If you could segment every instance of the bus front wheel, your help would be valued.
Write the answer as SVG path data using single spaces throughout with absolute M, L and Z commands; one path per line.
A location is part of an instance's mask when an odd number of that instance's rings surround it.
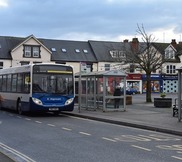
M 23 113 L 21 106 L 21 102 L 20 99 L 17 103 L 17 110 L 18 114 L 22 115 Z

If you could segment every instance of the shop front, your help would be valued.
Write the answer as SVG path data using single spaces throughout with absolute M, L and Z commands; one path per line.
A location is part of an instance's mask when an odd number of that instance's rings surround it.
M 159 93 L 163 91 L 163 82 L 162 78 L 160 74 L 151 74 L 151 92 L 154 93 Z M 142 93 L 146 93 L 146 87 L 147 83 L 146 78 L 146 74 L 143 74 L 142 77 Z
M 126 86 L 128 87 L 126 87 L 128 90 L 132 88 L 133 89 L 135 89 L 138 93 L 142 93 L 142 75 L 140 74 L 127 74 L 126 79 Z
M 168 93 L 177 93 L 178 91 L 178 75 L 177 74 L 175 75 L 164 74 L 162 75 L 163 83 L 163 92 Z

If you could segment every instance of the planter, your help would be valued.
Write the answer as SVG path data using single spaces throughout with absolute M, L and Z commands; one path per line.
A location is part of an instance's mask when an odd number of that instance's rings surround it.
M 154 106 L 160 108 L 168 108 L 172 107 L 172 98 L 154 98 Z
M 126 105 L 132 105 L 132 96 L 130 95 L 126 95 Z

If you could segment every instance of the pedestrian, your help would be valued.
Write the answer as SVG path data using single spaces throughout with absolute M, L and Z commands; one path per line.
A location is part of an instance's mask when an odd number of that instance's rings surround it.
M 120 86 L 116 86 L 113 96 L 121 96 L 121 90 Z M 114 101 L 114 108 L 119 108 L 120 98 L 115 98 Z

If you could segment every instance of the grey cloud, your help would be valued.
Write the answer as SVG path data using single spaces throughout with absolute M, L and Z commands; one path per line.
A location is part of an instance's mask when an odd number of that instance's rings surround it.
M 90 33 L 94 35 L 111 35 L 115 36 L 123 34 L 125 35 L 130 34 L 136 34 L 136 24 L 139 23 L 139 24 L 143 23 L 149 30 L 165 26 L 176 23 L 176 31 L 181 31 L 180 24 L 174 21 L 179 20 L 181 13 L 180 6 L 182 6 L 182 1 L 176 0 L 171 1 L 173 2 L 161 0 L 163 1 L 154 0 L 149 3 L 144 3 L 144 1 L 134 1 L 126 3 L 122 3 L 122 0 L 115 3 L 108 3 L 107 0 L 61 0 L 15 0 L 9 0 L 10 3 L 9 8 L 0 11 L 0 17 L 2 17 L 0 24 L 3 30 L 4 35 L 8 34 L 15 35 L 25 35 L 34 34 L 39 37 L 55 37 L 58 35 L 66 35 L 66 33 L 78 32 L 79 33 Z

